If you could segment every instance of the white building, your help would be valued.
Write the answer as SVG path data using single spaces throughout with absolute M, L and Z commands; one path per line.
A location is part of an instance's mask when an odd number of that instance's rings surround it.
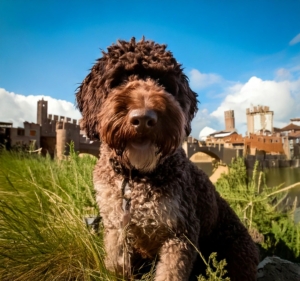
M 257 105 L 259 106 L 250 106 L 252 107 L 246 109 L 247 121 L 247 135 L 250 135 L 250 133 L 254 134 L 258 134 L 261 132 L 266 132 L 273 133 L 273 118 L 274 112 L 269 110 L 269 106 L 261 106 Z

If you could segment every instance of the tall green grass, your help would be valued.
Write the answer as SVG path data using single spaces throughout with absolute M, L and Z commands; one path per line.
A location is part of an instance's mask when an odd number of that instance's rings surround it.
M 54 161 L 47 157 L 31 156 L 25 153 L 10 153 L 3 150 L 0 155 L 0 280 L 6 281 L 45 280 L 117 280 L 115 276 L 111 275 L 105 268 L 103 260 L 104 253 L 101 233 L 96 235 L 85 223 L 83 217 L 97 214 L 92 185 L 92 171 L 96 160 L 88 156 L 81 158 L 73 150 L 68 160 Z
M 290 189 L 300 186 L 299 182 L 283 189 L 280 186 L 273 188 L 266 187 L 264 173 L 258 170 L 258 162 L 255 166 L 251 177 L 248 176 L 245 164 L 243 158 L 239 158 L 231 163 L 228 174 L 223 174 L 217 182 L 216 187 L 224 199 L 226 199 L 248 229 L 254 239 L 260 245 L 262 258 L 268 255 L 276 255 L 289 260 L 300 262 L 300 224 L 294 224 L 293 217 L 296 206 L 291 206 L 290 210 L 281 213 L 277 208 L 285 197 Z
M 22 152 L 8 152 L 4 150 L 0 151 L 0 281 L 20 281 L 87 280 L 125 280 L 107 271 L 104 264 L 104 250 L 101 230 L 96 233 L 84 223 L 84 217 L 95 216 L 98 212 L 94 196 L 92 177 L 92 171 L 96 163 L 95 159 L 89 156 L 79 157 L 71 146 L 69 158 L 61 161 L 53 160 L 49 157 L 42 157 Z M 207 278 L 200 276 L 201 280 L 211 280 L 220 281 L 229 279 L 223 279 L 225 264 L 222 260 L 220 265 L 212 254 L 207 264 Z M 140 280 L 149 281 L 154 279 L 154 266 L 150 272 L 142 276 Z
M 88 280 L 122 280 L 106 270 L 103 260 L 104 252 L 101 228 L 98 234 L 85 224 L 84 217 L 97 215 L 98 211 L 95 200 L 92 179 L 92 172 L 97 160 L 89 156 L 79 157 L 71 147 L 69 157 L 60 161 L 23 152 L 8 152 L 4 150 L 0 151 L 0 281 L 17 281 Z M 258 172 L 256 168 L 251 179 L 247 177 L 247 173 L 243 160 L 239 159 L 232 163 L 228 175 L 223 175 L 217 183 L 217 188 L 223 197 L 228 201 L 252 234 L 257 234 L 260 239 L 259 243 L 266 254 L 276 254 L 284 258 L 298 261 L 300 256 L 300 226 L 294 224 L 290 217 L 290 213 L 279 213 L 276 209 L 276 205 L 282 198 L 280 187 L 275 190 L 265 186 L 263 173 Z M 226 261 L 218 262 L 214 253 L 207 262 L 207 272 L 206 277 L 200 276 L 198 280 L 229 280 L 224 277 L 226 270 Z M 153 280 L 154 274 L 150 273 L 142 277 L 142 280 Z

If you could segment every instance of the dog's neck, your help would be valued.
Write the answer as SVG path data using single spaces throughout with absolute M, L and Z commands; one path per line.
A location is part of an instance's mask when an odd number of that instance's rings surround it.
M 158 155 L 155 161 L 153 161 L 153 165 L 151 166 L 140 165 L 141 167 L 134 161 L 137 159 L 133 159 L 133 163 L 129 160 L 132 160 L 127 150 L 124 151 L 111 149 L 106 143 L 102 143 L 100 150 L 100 157 L 105 161 L 109 161 L 111 167 L 116 174 L 121 175 L 125 178 L 129 178 L 131 179 L 137 177 L 143 177 L 152 174 L 156 169 L 164 160 Z M 138 162 L 142 163 L 143 159 Z M 140 158 L 143 158 L 141 154 Z
M 109 163 L 116 176 L 121 179 L 121 183 L 122 195 L 123 199 L 122 208 L 124 212 L 124 220 L 123 224 L 126 225 L 130 216 L 131 195 L 132 187 L 134 186 L 134 182 L 147 182 L 151 185 L 158 186 L 163 186 L 168 183 L 173 176 L 177 166 L 184 167 L 185 151 L 180 147 L 171 155 L 162 158 L 156 168 L 150 172 L 138 171 L 140 170 L 130 167 L 122 162 L 122 155 L 111 149 L 107 145 L 102 143 L 101 146 L 100 158 L 106 163 Z
M 124 165 L 122 165 L 120 160 L 118 156 L 116 156 L 112 155 L 109 159 L 109 162 L 112 168 L 116 174 L 121 175 L 125 178 L 128 179 L 132 179 L 136 177 L 140 177 L 144 175 L 143 173 L 142 173 L 138 170 L 133 168 L 129 168 Z
M 117 175 L 121 175 L 125 179 L 131 180 L 136 179 L 142 179 L 149 178 L 153 179 L 162 174 L 164 176 L 165 171 L 163 167 L 165 162 L 175 162 L 171 165 L 173 166 L 177 160 L 175 161 L 176 155 L 184 153 L 183 149 L 180 147 L 171 155 L 161 158 L 154 169 L 150 171 L 139 170 L 129 165 L 124 161 L 121 153 L 113 150 L 106 144 L 102 143 L 101 148 L 100 157 L 104 157 L 103 161 L 109 161 L 110 165 L 115 173 Z

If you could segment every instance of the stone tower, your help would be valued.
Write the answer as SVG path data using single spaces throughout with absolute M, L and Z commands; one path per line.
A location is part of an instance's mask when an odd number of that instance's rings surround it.
M 42 99 L 37 102 L 37 124 L 40 124 L 38 125 L 43 126 L 47 121 L 48 102 Z
M 73 142 L 75 151 L 79 151 L 80 135 L 80 126 L 76 124 L 76 120 L 72 121 L 74 122 L 69 124 L 70 118 L 66 118 L 56 122 L 56 155 L 58 159 L 62 159 L 65 155 L 69 155 L 69 153 L 70 143 Z
M 252 134 L 258 134 L 262 131 L 268 131 L 273 134 L 273 118 L 274 112 L 270 110 L 268 106 L 263 106 L 257 105 L 259 106 L 252 106 L 251 104 L 251 107 L 246 109 L 247 121 L 247 135 Z
M 233 110 L 229 110 L 224 112 L 225 122 L 225 130 L 227 131 L 231 131 L 235 130 L 235 121 L 234 112 Z

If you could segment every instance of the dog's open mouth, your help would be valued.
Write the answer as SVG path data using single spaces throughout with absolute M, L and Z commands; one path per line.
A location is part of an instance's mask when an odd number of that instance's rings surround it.
M 149 148 L 151 144 L 151 141 L 149 139 L 141 138 L 138 138 L 131 140 L 130 145 L 131 145 L 133 149 L 139 150 L 143 150 Z

